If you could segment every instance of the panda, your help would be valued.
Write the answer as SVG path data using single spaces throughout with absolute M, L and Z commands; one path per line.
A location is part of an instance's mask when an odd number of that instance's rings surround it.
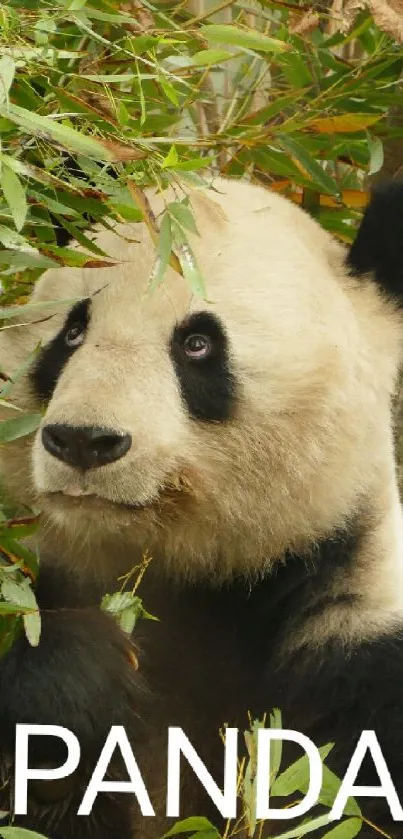
M 0 764 L 2 809 L 11 810 L 15 726 L 18 722 L 63 725 L 75 733 L 83 750 L 80 769 L 66 780 L 30 783 L 28 813 L 13 822 L 54 839 L 158 839 L 172 824 L 165 816 L 167 727 L 180 726 L 217 782 L 222 776 L 223 751 L 219 732 L 224 723 L 245 730 L 249 712 L 254 719 L 279 706 L 285 727 L 304 733 L 318 746 L 334 741 L 328 764 L 342 777 L 361 731 L 374 728 L 397 791 L 403 784 L 403 522 L 396 478 L 392 406 L 403 349 L 399 296 L 403 289 L 403 184 L 393 181 L 374 192 L 352 248 L 344 247 L 294 203 L 254 184 L 215 178 L 211 190 L 175 185 L 162 195 L 151 188 L 147 198 L 157 221 L 167 201 L 188 197 L 198 229 L 188 237 L 207 286 L 206 299 L 194 294 L 188 282 L 170 266 L 162 283 L 149 290 L 156 252 L 147 225 L 122 224 L 97 232 L 97 245 L 111 257 L 105 268 L 51 268 L 37 283 L 31 299 L 38 307 L 0 335 L 1 364 L 11 375 L 40 343 L 28 374 L 14 385 L 14 400 L 22 409 L 44 412 L 38 432 L 1 448 L 1 472 L 8 489 L 18 500 L 42 513 L 36 545 L 42 559 L 36 595 L 42 611 L 42 636 L 36 649 L 21 637 L 0 661 Z M 105 792 L 98 796 L 90 817 L 76 814 L 102 746 L 112 725 L 124 725 L 156 812 L 155 818 L 142 817 L 132 796 Z M 134 639 L 138 668 L 133 666 L 133 642 L 99 606 L 100 598 L 147 555 L 151 560 L 139 590 L 147 608 L 159 621 L 140 621 Z M 204 815 L 219 825 L 217 811 L 191 770 L 182 778 L 181 817 Z M 360 837 L 376 836 L 371 823 L 393 837 L 403 836 L 401 823 L 393 821 L 384 797 L 361 801 L 366 819 Z M 30 765 L 50 767 L 64 762 L 64 746 L 57 738 L 34 737 L 30 744 Z M 380 783 L 371 761 L 363 764 L 360 782 Z M 126 779 L 125 767 L 116 755 L 108 777 Z

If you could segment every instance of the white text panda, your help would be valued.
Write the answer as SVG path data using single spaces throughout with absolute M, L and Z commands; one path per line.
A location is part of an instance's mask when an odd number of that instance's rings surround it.
M 0 663 L 0 771 L 4 781 L 1 806 L 8 810 L 15 723 L 63 724 L 78 736 L 85 759 L 79 773 L 59 785 L 32 784 L 27 817 L 16 821 L 54 839 L 158 838 L 166 830 L 164 789 L 167 726 L 181 726 L 216 779 L 222 771 L 222 744 L 217 732 L 224 723 L 245 729 L 249 712 L 256 718 L 278 705 L 287 727 L 307 734 L 317 745 L 335 741 L 330 764 L 342 775 L 362 729 L 375 729 L 397 789 L 403 790 L 403 518 L 396 485 L 391 407 L 402 350 L 402 320 L 397 299 L 403 287 L 403 186 L 396 182 L 374 194 L 352 249 L 348 253 L 299 208 L 275 194 L 252 185 L 216 179 L 213 192 L 187 188 L 199 233 L 190 240 L 207 285 L 208 302 L 192 295 L 186 280 L 169 268 L 163 283 L 150 293 L 149 280 L 156 254 L 146 225 L 118 225 L 115 233 L 100 231 L 96 241 L 115 263 L 107 268 L 49 270 L 35 286 L 34 302 L 74 298 L 70 309 L 59 306 L 0 334 L 1 367 L 11 374 L 40 341 L 43 348 L 26 378 L 14 389 L 19 406 L 45 412 L 38 433 L 1 449 L 2 476 L 18 500 L 43 511 L 39 542 L 42 562 L 37 595 L 43 611 L 42 639 L 37 650 L 21 639 Z M 100 795 L 90 818 L 76 817 L 77 807 L 106 734 L 114 723 L 126 728 L 160 819 L 141 819 L 129 796 Z M 98 607 L 103 592 L 116 589 L 116 580 L 147 555 L 153 557 L 140 589 L 146 607 L 159 621 L 142 621 L 135 636 L 140 670 L 131 665 L 129 641 Z M 184 780 L 182 815 L 218 817 L 191 772 Z M 363 803 L 365 815 L 394 837 L 402 835 L 401 825 L 393 824 L 384 798 Z M 34 738 L 32 761 L 48 766 L 63 759 L 59 742 Z M 157 219 L 166 200 L 151 191 L 149 198 Z M 125 774 L 118 760 L 111 770 L 114 778 Z M 376 836 L 368 825 L 360 835 Z

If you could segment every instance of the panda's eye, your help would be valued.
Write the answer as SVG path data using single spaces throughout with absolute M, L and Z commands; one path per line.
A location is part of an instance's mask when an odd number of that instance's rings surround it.
M 212 349 L 212 341 L 210 337 L 202 334 L 195 333 L 187 336 L 183 342 L 183 350 L 188 358 L 194 360 L 200 360 L 205 359 L 210 356 Z
M 83 343 L 85 335 L 85 327 L 81 324 L 77 323 L 72 325 L 67 332 L 65 336 L 65 343 L 70 347 L 78 347 Z

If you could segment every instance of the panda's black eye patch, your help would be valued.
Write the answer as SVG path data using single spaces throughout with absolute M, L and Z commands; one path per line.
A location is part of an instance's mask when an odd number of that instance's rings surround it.
M 191 416 L 196 419 L 207 421 L 225 421 L 230 417 L 235 397 L 235 379 L 230 366 L 227 337 L 219 320 L 209 312 L 200 312 L 193 315 L 175 328 L 171 343 L 171 354 L 180 385 L 182 396 Z
M 70 311 L 62 328 L 55 338 L 42 349 L 36 362 L 31 372 L 31 382 L 35 393 L 38 398 L 45 402 L 49 401 L 64 367 L 69 359 L 84 341 L 90 317 L 90 299 L 84 299 L 75 304 Z

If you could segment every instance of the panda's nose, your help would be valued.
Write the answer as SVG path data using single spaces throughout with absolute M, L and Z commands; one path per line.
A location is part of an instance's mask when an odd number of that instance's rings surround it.
M 47 452 L 65 463 L 83 470 L 100 467 L 113 462 L 123 457 L 131 447 L 132 439 L 130 434 L 119 434 L 112 430 L 99 427 L 87 426 L 78 427 L 62 424 L 53 424 L 44 426 L 42 433 L 42 443 Z

